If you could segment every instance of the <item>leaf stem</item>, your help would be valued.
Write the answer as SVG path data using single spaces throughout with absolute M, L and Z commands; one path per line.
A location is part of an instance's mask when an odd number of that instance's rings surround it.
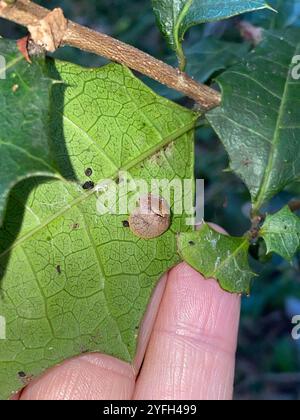
M 180 71 L 184 72 L 186 68 L 187 62 L 184 51 L 182 45 L 183 44 L 178 43 L 176 52 L 177 54 L 179 69 Z
M 183 40 L 180 34 L 180 29 L 184 19 L 190 8 L 193 0 L 188 0 L 185 4 L 180 13 L 177 22 L 175 26 L 175 32 L 174 36 L 176 43 L 176 52 L 179 64 L 179 68 L 181 71 L 185 71 L 187 62 L 183 48 L 182 43 Z
M 93 30 L 68 20 L 66 29 L 58 28 L 62 31 L 60 46 L 67 45 L 105 57 L 110 60 L 117 62 L 141 73 L 167 86 L 180 92 L 189 97 L 199 104 L 202 110 L 207 111 L 220 105 L 221 99 L 221 94 L 207 86 L 199 83 L 194 80 L 185 73 L 141 51 L 134 47 L 124 43 L 105 34 Z M 39 26 L 51 11 L 28 0 L 17 0 L 12 6 L 8 6 L 6 2 L 0 0 L 0 17 L 4 18 L 26 27 Z M 34 42 L 40 45 L 41 40 L 37 39 L 31 34 Z M 54 25 L 53 29 L 55 38 L 57 29 Z M 182 62 L 180 67 L 184 67 L 184 62 Z M 42 31 L 35 31 L 39 33 Z
M 258 238 L 259 237 L 261 228 L 266 216 L 261 214 L 260 215 L 256 215 L 256 216 L 252 218 L 252 224 L 250 229 L 246 234 L 246 238 L 247 236 L 250 241 L 251 242 L 256 241 Z

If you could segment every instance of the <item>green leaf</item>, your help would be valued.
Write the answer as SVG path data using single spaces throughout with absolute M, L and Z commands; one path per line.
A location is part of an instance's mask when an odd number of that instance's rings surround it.
M 151 180 L 193 179 L 194 145 L 194 126 L 198 115 L 156 95 L 125 68 L 115 64 L 96 69 L 86 69 L 67 63 L 56 62 L 50 66 L 49 75 L 65 82 L 54 85 L 51 96 L 51 120 L 48 128 L 54 143 L 59 166 L 64 167 L 68 155 L 79 184 L 59 179 L 41 183 L 36 179 L 19 184 L 11 193 L 7 215 L 0 233 L 0 271 L 2 275 L 0 301 L 0 316 L 5 317 L 7 328 L 7 340 L 0 340 L 0 398 L 6 398 L 23 385 L 24 379 L 17 374 L 23 371 L 29 378 L 70 357 L 86 352 L 102 352 L 132 362 L 135 354 L 139 326 L 154 288 L 163 273 L 181 260 L 177 252 L 176 237 L 177 231 L 188 231 L 185 214 L 173 215 L 170 228 L 165 234 L 152 240 L 143 240 L 135 236 L 123 222 L 128 219 L 128 214 L 119 215 L 111 214 L 100 215 L 97 210 L 98 188 L 86 191 L 82 187 L 88 180 L 97 186 L 104 179 L 117 180 L 120 170 L 126 170 L 134 180 L 144 179 L 150 185 Z M 120 178 L 116 186 L 119 197 L 123 194 L 124 183 Z M 167 191 L 163 189 L 162 194 L 167 199 Z
M 0 39 L 0 125 L 1 129 L 0 140 L 0 226 L 3 220 L 6 204 L 10 191 L 20 180 L 34 176 L 58 176 L 58 172 L 52 155 L 46 128 L 49 103 L 49 94 L 53 81 L 43 76 L 42 70 L 43 64 L 42 59 L 32 64 L 26 63 L 24 58 L 16 46 L 16 42 Z
M 278 12 L 275 14 L 268 10 L 261 11 L 247 17 L 254 25 L 264 28 L 269 30 L 282 29 L 286 28 L 290 26 L 300 26 L 300 7 L 299 0 L 269 0 L 269 4 Z
M 248 260 L 249 242 L 247 238 L 243 238 L 231 237 L 217 232 L 205 223 L 200 230 L 193 232 L 181 233 L 178 237 L 178 245 L 179 253 L 186 262 L 202 274 L 207 278 L 213 278 L 217 279 L 224 290 L 234 293 L 244 293 L 249 294 L 251 281 L 254 275 L 251 271 Z
M 299 146 L 300 124 L 300 82 L 292 77 L 295 64 L 294 57 L 300 54 L 300 31 L 296 29 L 290 29 L 282 32 L 270 32 L 265 34 L 265 41 L 240 64 L 225 72 L 217 79 L 222 89 L 223 99 L 221 106 L 207 114 L 207 118 L 221 139 L 230 157 L 230 166 L 242 179 L 250 191 L 255 212 L 259 210 L 266 201 L 270 199 L 289 184 L 300 178 L 300 150 Z
M 228 42 L 223 40 L 219 40 L 211 38 L 205 38 L 192 46 L 186 50 L 187 63 L 186 72 L 196 80 L 203 83 L 207 82 L 214 73 L 225 69 L 235 64 L 249 52 L 249 45 L 245 43 Z
M 260 236 L 262 236 L 266 243 L 268 253 L 274 252 L 281 256 L 289 261 L 291 261 L 298 249 L 300 244 L 300 218 L 292 212 L 288 206 L 286 206 L 274 215 L 268 215 L 260 232 Z
M 186 55 L 187 61 L 186 72 L 196 80 L 202 83 L 206 83 L 215 73 L 224 70 L 240 61 L 249 51 L 249 45 L 245 43 L 229 42 L 221 40 L 217 40 L 212 38 L 206 38 L 186 49 Z M 169 99 L 176 100 L 182 97 L 181 93 L 167 88 L 152 79 L 148 79 L 147 84 L 158 92 L 160 95 L 168 97 Z M 166 60 L 175 67 L 176 61 L 173 56 Z
M 231 17 L 242 13 L 269 7 L 265 0 L 224 0 L 216 2 L 215 0 L 152 0 L 153 7 L 160 28 L 172 49 L 176 52 L 182 67 L 184 67 L 185 59 L 181 44 L 182 44 L 186 31 L 191 27 L 202 23 L 216 21 Z

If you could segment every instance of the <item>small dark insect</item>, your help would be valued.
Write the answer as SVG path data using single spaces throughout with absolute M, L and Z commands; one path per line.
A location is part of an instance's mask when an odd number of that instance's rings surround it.
M 85 172 L 85 174 L 87 177 L 91 177 L 93 173 L 93 170 L 91 168 L 87 168 Z
M 195 246 L 195 242 L 193 241 L 189 241 L 189 245 L 191 246 Z
M 80 226 L 79 223 L 75 223 L 72 225 L 72 229 L 75 230 L 79 229 Z
M 62 273 L 61 268 L 61 266 L 59 265 L 57 265 L 56 268 L 57 273 L 60 274 Z
M 18 371 L 18 376 L 23 379 L 23 378 L 27 378 L 25 377 L 27 376 L 25 372 L 21 371 L 19 373 Z
M 128 221 L 126 220 L 122 222 L 123 226 L 123 227 L 128 228 L 130 227 L 128 226 L 130 226 Z
M 94 188 L 95 186 L 94 182 L 92 181 L 88 181 L 82 185 L 82 188 L 85 190 L 90 190 Z

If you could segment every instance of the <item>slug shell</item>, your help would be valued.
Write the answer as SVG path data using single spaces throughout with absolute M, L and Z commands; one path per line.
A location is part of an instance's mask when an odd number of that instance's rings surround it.
M 160 236 L 168 230 L 170 226 L 170 207 L 166 201 L 161 197 L 157 197 L 150 194 L 140 198 L 138 207 L 133 211 L 129 218 L 129 226 L 134 235 L 143 239 L 152 239 Z

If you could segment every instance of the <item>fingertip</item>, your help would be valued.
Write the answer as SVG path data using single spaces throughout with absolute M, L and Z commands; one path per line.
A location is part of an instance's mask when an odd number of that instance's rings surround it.
M 131 399 L 134 390 L 135 376 L 132 366 L 109 356 L 98 354 L 87 354 L 66 361 L 60 365 L 48 370 L 39 378 L 35 380 L 23 390 L 19 400 L 126 400 Z
M 228 351 L 234 351 L 236 347 L 237 336 L 240 314 L 240 296 L 229 293 L 223 290 L 215 279 L 207 279 L 187 264 L 182 262 L 170 272 L 167 287 L 169 301 L 165 304 L 165 311 L 173 310 L 170 312 L 174 318 L 172 322 L 188 324 L 197 326 L 197 329 L 201 330 L 208 336 L 218 337 Z
M 215 280 L 207 280 L 187 264 L 183 263 L 172 270 L 169 274 L 166 288 L 141 373 L 139 377 L 135 394 L 136 399 L 228 399 L 232 398 L 236 345 L 239 320 L 240 302 L 239 296 L 230 294 L 222 290 Z
M 138 340 L 138 346 L 136 356 L 133 365 L 136 373 L 138 374 L 144 358 L 145 354 L 151 335 L 153 328 L 159 309 L 161 302 L 165 289 L 168 276 L 166 273 L 161 279 L 156 287 L 154 291 L 151 299 L 148 305 L 146 313 L 141 324 Z

